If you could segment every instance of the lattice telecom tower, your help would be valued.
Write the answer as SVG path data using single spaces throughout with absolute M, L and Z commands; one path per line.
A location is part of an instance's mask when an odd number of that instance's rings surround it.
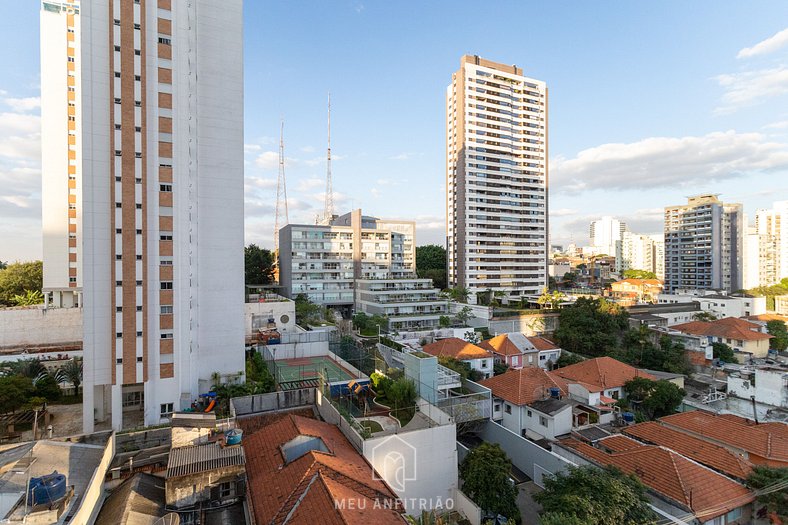
M 276 212 L 274 231 L 274 251 L 278 253 L 279 245 L 279 230 L 289 223 L 289 219 L 287 197 L 285 172 L 283 130 L 284 126 L 284 122 L 282 119 L 280 130 L 279 159 L 279 168 L 277 184 L 277 189 Z
M 325 204 L 323 217 L 323 221 L 327 224 L 333 219 L 334 211 L 332 179 L 331 164 L 331 148 L 330 121 L 331 113 L 330 92 L 328 95 L 328 136 L 327 159 L 327 172 L 326 185 Z

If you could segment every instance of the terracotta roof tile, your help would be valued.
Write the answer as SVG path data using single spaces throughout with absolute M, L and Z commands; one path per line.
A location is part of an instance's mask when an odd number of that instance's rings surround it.
M 738 318 L 729 317 L 723 319 L 712 321 L 695 321 L 671 326 L 671 328 L 687 334 L 728 338 L 737 340 L 750 341 L 769 339 L 774 337 L 768 334 L 760 332 L 761 326 Z
M 728 416 L 719 416 L 715 414 L 699 410 L 694 410 L 660 418 L 660 423 L 678 430 L 691 433 L 697 437 L 707 441 L 712 441 L 722 445 L 743 450 L 749 453 L 760 457 L 762 461 L 752 457 L 749 458 L 752 463 L 764 462 L 773 466 L 788 467 L 788 439 L 785 428 L 787 423 L 779 423 L 760 425 L 751 424 L 742 418 L 732 418 Z
M 589 460 L 600 465 L 612 465 L 627 473 L 635 475 L 650 489 L 690 509 L 702 523 L 751 502 L 755 495 L 742 485 L 726 477 L 700 465 L 676 453 L 661 447 L 645 445 L 625 451 L 608 453 L 572 438 L 559 442 Z
M 653 421 L 638 424 L 625 428 L 623 432 L 644 442 L 665 447 L 729 476 L 740 479 L 746 479 L 753 467 L 747 460 L 722 446 L 712 443 L 677 430 L 672 429 Z
M 507 334 L 502 334 L 488 340 L 482 341 L 479 346 L 496 354 L 505 356 L 520 355 L 523 353 L 521 349 L 511 341 Z
M 372 467 L 356 451 L 335 426 L 309 418 L 288 415 L 274 420 L 245 437 L 242 443 L 247 459 L 247 473 L 253 511 L 257 523 L 281 523 L 292 513 L 288 523 L 295 525 L 313 525 L 318 516 L 320 523 L 353 523 L 355 510 L 341 510 L 334 507 L 332 494 L 341 492 L 346 497 L 383 501 L 392 501 L 396 496 L 382 481 L 374 479 Z M 320 437 L 329 452 L 313 450 L 290 462 L 286 463 L 281 446 L 299 435 Z M 403 522 L 398 513 L 368 505 L 365 517 L 370 522 L 391 524 Z M 336 485 L 342 485 L 346 489 L 339 489 Z
M 427 345 L 422 348 L 424 352 L 437 357 L 450 357 L 459 360 L 467 360 L 491 357 L 490 351 L 461 339 L 452 337 L 452 338 L 443 339 Z
M 524 367 L 526 368 L 509 370 L 502 374 L 478 382 L 491 389 L 494 396 L 501 398 L 518 406 L 522 406 L 537 400 L 544 399 L 545 395 L 549 395 L 549 388 L 559 388 L 564 396 L 568 394 L 567 385 L 564 380 L 538 367 Z
M 520 355 L 524 353 L 559 349 L 560 348 L 544 337 L 538 336 L 527 337 L 519 333 L 505 333 L 481 342 L 479 346 L 488 350 L 496 354 L 505 356 Z
M 628 437 L 618 434 L 616 434 L 602 439 L 597 442 L 602 447 L 607 449 L 612 452 L 621 452 L 638 449 L 644 446 L 643 444 Z
M 636 377 L 641 377 L 656 380 L 655 377 L 636 368 L 609 357 L 599 357 L 554 370 L 553 373 L 567 380 L 576 381 L 593 385 L 600 389 L 605 389 L 621 387 L 628 381 Z
M 536 349 L 541 351 L 550 350 L 555 350 L 560 348 L 549 340 L 543 337 L 539 336 L 533 336 L 527 338 Z

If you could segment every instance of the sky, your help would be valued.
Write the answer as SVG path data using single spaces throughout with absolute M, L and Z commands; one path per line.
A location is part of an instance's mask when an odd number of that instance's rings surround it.
M 625 220 L 635 233 L 661 234 L 663 206 L 685 203 L 686 196 L 707 192 L 720 193 L 723 200 L 743 203 L 748 215 L 788 197 L 788 1 L 639 1 L 492 1 L 483 3 L 448 0 L 421 2 L 378 0 L 244 1 L 245 70 L 245 241 L 271 248 L 273 237 L 280 119 L 284 119 L 286 170 L 290 223 L 312 223 L 323 207 L 326 169 L 326 104 L 329 91 L 332 105 L 332 173 L 337 213 L 361 207 L 366 215 L 417 220 L 417 244 L 445 243 L 445 90 L 464 53 L 522 67 L 526 75 L 549 84 L 549 201 L 552 244 L 588 244 L 588 223 L 606 214 Z M 39 70 L 39 3 L 34 0 L 7 1 L 0 24 L 0 260 L 6 261 L 41 258 Z

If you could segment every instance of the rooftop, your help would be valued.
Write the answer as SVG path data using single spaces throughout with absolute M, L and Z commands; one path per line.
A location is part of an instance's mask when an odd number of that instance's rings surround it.
M 650 421 L 625 428 L 624 433 L 643 442 L 666 447 L 704 465 L 729 476 L 740 479 L 746 479 L 752 469 L 752 465 L 742 457 L 724 447 L 664 426 L 654 421 Z
M 571 406 L 567 401 L 555 398 L 549 398 L 545 399 L 537 400 L 528 404 L 528 406 L 541 413 L 549 415 L 553 415 L 560 412 L 566 408 Z
M 165 507 L 165 488 L 163 479 L 149 474 L 140 472 L 127 479 L 111 493 L 104 502 L 96 519 L 95 525 L 154 525 L 166 514 Z
M 497 354 L 506 356 L 519 355 L 529 352 L 552 350 L 556 350 L 560 348 L 544 337 L 538 336 L 534 336 L 528 337 L 518 332 L 506 333 L 481 342 L 479 346 Z
M 166 473 L 167 478 L 189 475 L 231 466 L 243 466 L 245 462 L 244 449 L 238 446 L 223 447 L 218 443 L 207 443 L 209 444 L 171 448 Z
M 403 520 L 398 511 L 391 508 L 396 495 L 381 481 L 374 478 L 372 468 L 356 451 L 337 427 L 311 418 L 289 414 L 282 414 L 278 417 L 269 417 L 262 426 L 244 438 L 243 445 L 247 455 L 247 473 L 253 511 L 257 523 L 282 523 L 286 518 L 289 525 L 335 524 L 339 525 L 368 523 L 401 525 Z M 282 447 L 300 436 L 319 438 L 326 450 L 310 449 L 289 463 L 285 459 Z M 337 508 L 334 502 L 340 500 L 357 502 L 353 507 Z
M 699 410 L 695 410 L 664 417 L 659 420 L 661 424 L 678 430 L 687 432 L 706 441 L 711 441 L 727 447 L 739 449 L 760 457 L 768 464 L 772 466 L 788 466 L 788 424 L 776 422 L 757 425 L 749 420 L 731 415 L 719 415 Z
M 552 373 L 566 380 L 572 380 L 594 386 L 600 389 L 605 389 L 621 387 L 632 378 L 639 377 L 655 380 L 654 376 L 612 358 L 608 357 L 599 357 L 554 370 Z
M 673 325 L 671 328 L 678 331 L 694 335 L 701 335 L 726 338 L 745 341 L 754 341 L 770 339 L 774 336 L 760 332 L 761 326 L 742 319 L 729 317 L 723 319 L 712 321 L 694 321 L 677 325 Z
M 559 388 L 563 396 L 568 394 L 567 383 L 559 377 L 538 367 L 526 367 L 519 369 L 512 369 L 493 377 L 478 382 L 492 391 L 493 396 L 503 399 L 519 406 L 526 405 L 549 397 L 549 388 Z
M 664 497 L 692 510 L 700 522 L 704 522 L 725 514 L 752 501 L 755 496 L 744 486 L 718 473 L 665 448 L 651 445 L 640 445 L 635 441 L 623 436 L 612 436 L 597 442 L 611 452 L 607 452 L 573 439 L 565 439 L 558 444 L 599 465 L 610 465 L 618 468 L 624 472 L 637 476 L 648 488 Z
M 490 357 L 490 352 L 485 349 L 459 338 L 451 337 L 452 338 L 443 339 L 427 345 L 422 348 L 423 351 L 433 356 L 440 357 L 448 357 L 460 360 L 466 360 L 486 358 Z

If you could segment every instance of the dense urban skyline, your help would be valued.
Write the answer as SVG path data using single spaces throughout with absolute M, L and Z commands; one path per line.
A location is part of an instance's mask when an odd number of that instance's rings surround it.
M 516 32 L 471 32 L 463 11 L 444 4 L 397 6 L 375 3 L 344 2 L 293 9 L 291 5 L 249 3 L 245 6 L 246 114 L 246 241 L 272 246 L 274 216 L 278 119 L 284 117 L 291 222 L 311 222 L 322 207 L 325 170 L 325 94 L 332 91 L 332 145 L 337 211 L 361 207 L 378 216 L 418 220 L 420 244 L 444 241 L 445 83 L 461 54 L 470 53 L 522 67 L 526 75 L 545 80 L 551 86 L 550 185 L 552 242 L 587 244 L 588 222 L 605 214 L 622 218 L 638 233 L 661 233 L 664 206 L 682 202 L 686 195 L 714 191 L 730 202 L 740 202 L 752 222 L 756 208 L 769 206 L 788 192 L 781 179 L 788 165 L 788 111 L 782 111 L 788 91 L 788 33 L 784 26 L 788 5 L 769 2 L 746 4 L 710 2 L 606 7 L 578 4 L 571 10 L 545 5 L 498 4 L 488 15 L 537 21 Z M 2 57 L 7 72 L 0 86 L 0 172 L 1 260 L 41 258 L 38 2 L 18 2 L 4 16 Z

